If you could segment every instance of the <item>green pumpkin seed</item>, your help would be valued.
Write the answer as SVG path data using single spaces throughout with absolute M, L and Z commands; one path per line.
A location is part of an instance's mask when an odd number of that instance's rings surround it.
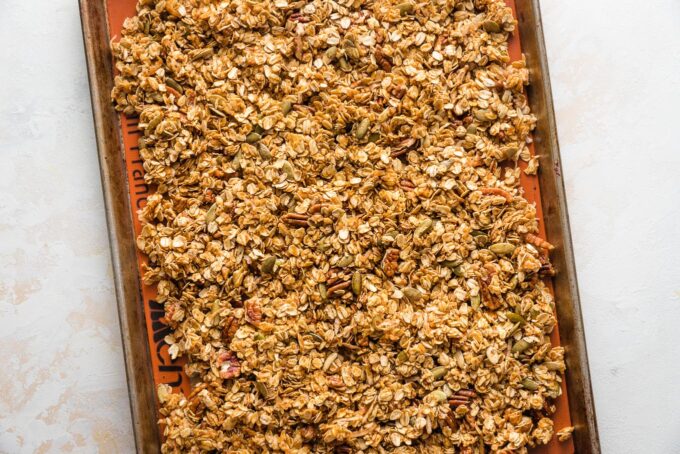
M 404 352 L 402 349 L 397 356 L 397 360 L 399 363 L 403 363 L 407 361 L 408 359 L 408 355 L 405 350 Z
M 431 372 L 435 380 L 438 380 L 442 378 L 447 374 L 448 370 L 448 368 L 444 366 L 439 366 L 432 369 Z
M 544 363 L 545 367 L 549 370 L 553 371 L 562 370 L 564 369 L 564 365 L 562 362 L 554 361 L 549 361 Z
M 324 283 L 320 283 L 318 287 L 319 289 L 319 293 L 322 300 L 323 301 L 327 300 L 328 295 L 326 286 Z
M 377 142 L 380 138 L 380 133 L 376 132 L 372 132 L 368 137 L 368 142 L 373 143 Z
M 246 137 L 246 143 L 250 143 L 251 144 L 259 141 L 262 137 L 259 133 L 255 132 L 250 132 Z
M 510 243 L 496 243 L 488 247 L 490 251 L 497 255 L 509 255 L 513 253 L 516 247 L 516 246 Z
M 412 287 L 407 287 L 402 290 L 405 297 L 411 302 L 415 302 L 419 301 L 422 297 L 422 293 L 418 290 Z
M 420 222 L 416 228 L 414 232 L 414 238 L 418 238 L 425 234 L 426 233 L 432 228 L 433 224 L 433 223 L 432 219 L 428 218 L 426 218 L 426 219 Z
M 336 58 L 338 49 L 337 48 L 336 46 L 332 46 L 327 49 L 325 53 L 326 57 L 331 61 L 332 61 Z
M 147 135 L 155 132 L 156 127 L 160 124 L 163 118 L 163 114 L 160 114 L 150 120 L 145 129 L 145 132 Z
M 475 310 L 477 310 L 480 306 L 481 302 L 481 298 L 480 295 L 475 295 L 471 297 L 471 307 Z
M 524 324 L 526 321 L 522 316 L 513 312 L 508 312 L 506 315 L 508 319 L 509 320 L 514 323 L 517 323 Z
M 273 273 L 275 269 L 277 258 L 274 256 L 269 256 L 263 260 L 261 267 L 261 272 L 267 274 L 273 274 Z
M 272 155 L 269 148 L 265 145 L 261 143 L 259 144 L 258 145 L 258 152 L 260 156 L 263 160 L 270 160 L 272 157 Z
M 341 57 L 339 60 L 340 68 L 345 72 L 350 72 L 352 68 L 344 57 Z
M 536 391 L 539 387 L 539 385 L 531 379 L 526 378 L 524 379 L 523 379 L 521 383 L 522 387 L 531 391 Z
M 479 230 L 475 230 L 471 232 L 471 233 L 476 243 L 481 246 L 488 244 L 489 240 L 489 239 L 488 235 L 484 232 Z
M 440 261 L 441 266 L 452 269 L 460 265 L 461 265 L 462 262 L 459 260 L 445 260 L 441 262 Z
M 465 274 L 461 264 L 453 268 L 453 273 L 458 277 L 464 277 Z
M 166 77 L 165 83 L 170 87 L 180 93 L 183 93 L 184 91 L 183 87 L 177 82 L 173 79 L 169 77 Z
M 521 339 L 514 344 L 511 351 L 514 353 L 521 353 L 525 351 L 531 347 L 531 344 L 527 341 L 523 339 Z
M 293 107 L 293 103 L 291 101 L 287 100 L 285 101 L 283 101 L 281 105 L 282 112 L 285 116 L 286 115 L 291 111 Z
M 444 391 L 440 390 L 435 390 L 430 393 L 431 399 L 439 403 L 446 401 L 447 397 L 446 393 Z
M 355 296 L 359 296 L 361 292 L 362 288 L 362 277 L 361 272 L 357 271 L 353 274 L 352 279 L 352 290 Z
M 397 6 L 398 9 L 402 17 L 408 15 L 412 13 L 414 9 L 414 4 L 409 2 L 405 2 L 398 5 Z
M 488 20 L 483 23 L 482 28 L 483 26 L 484 30 L 490 33 L 498 33 L 502 30 L 501 29 L 500 25 L 496 22 L 491 20 Z
M 350 265 L 354 262 L 354 256 L 352 255 L 347 255 L 343 257 L 336 263 L 336 266 L 341 267 L 346 267 Z
M 366 118 L 362 119 L 357 128 L 356 133 L 356 138 L 359 139 L 363 139 L 366 134 L 367 133 L 370 126 L 370 120 Z

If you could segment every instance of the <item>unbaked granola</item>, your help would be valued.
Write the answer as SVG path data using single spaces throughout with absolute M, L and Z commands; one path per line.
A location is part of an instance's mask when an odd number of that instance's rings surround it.
M 510 61 L 507 42 L 516 22 L 503 0 L 370 1 L 212 0 L 139 0 L 136 16 L 126 20 L 121 38 L 112 44 L 118 74 L 112 95 L 116 108 L 139 119 L 143 134 L 139 144 L 147 183 L 156 188 L 140 215 L 144 226 L 136 244 L 150 258 L 144 279 L 156 286 L 173 334 L 166 338 L 171 355 L 188 357 L 187 372 L 196 383 L 189 397 L 161 385 L 158 391 L 165 437 L 162 452 L 429 453 L 524 452 L 553 438 L 554 399 L 561 394 L 564 350 L 551 345 L 550 334 L 555 326 L 554 302 L 542 279 L 554 273 L 548 255 L 553 246 L 537 236 L 536 208 L 523 197 L 518 160 L 529 161 L 527 172 L 535 174 L 537 163 L 527 148 L 535 122 L 522 88 L 529 82 L 524 61 Z

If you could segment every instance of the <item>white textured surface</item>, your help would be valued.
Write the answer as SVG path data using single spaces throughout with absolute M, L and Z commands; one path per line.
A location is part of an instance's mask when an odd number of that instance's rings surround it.
M 680 150 L 680 2 L 676 0 L 571 0 L 542 0 L 544 23 L 562 152 L 603 453 L 680 453 L 680 365 Z M 129 453 L 133 448 L 111 270 L 77 7 L 75 0 L 4 0 L 0 22 L 0 307 L 0 356 L 5 360 L 0 372 L 0 453 L 92 452 Z

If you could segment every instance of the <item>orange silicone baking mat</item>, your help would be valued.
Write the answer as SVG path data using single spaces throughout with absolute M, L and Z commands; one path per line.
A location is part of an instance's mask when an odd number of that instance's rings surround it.
M 155 384 L 170 384 L 175 391 L 188 395 L 190 388 L 190 380 L 183 370 L 185 362 L 183 358 L 171 359 L 164 339 L 171 331 L 162 321 L 164 314 L 163 306 L 155 301 L 156 293 L 155 287 L 146 285 L 141 284 L 152 367 Z M 135 235 L 139 234 L 142 227 L 136 212 L 144 206 L 153 189 L 144 182 L 144 172 L 138 146 L 138 140 L 142 133 L 138 126 L 138 119 L 121 114 L 120 118 L 129 193 L 133 215 Z M 119 36 L 125 18 L 135 14 L 137 0 L 106 0 L 110 34 L 114 41 Z M 540 235 L 545 239 L 545 232 L 538 180 L 537 176 L 529 176 L 521 172 L 521 183 L 527 199 L 536 204 L 539 223 Z M 563 380 L 562 385 L 563 393 L 556 403 L 557 410 L 554 417 L 556 431 L 571 425 L 566 385 Z M 554 436 L 549 444 L 532 450 L 532 454 L 571 454 L 575 452 L 572 440 L 558 442 Z M 514 61 L 522 58 L 521 44 L 519 32 L 515 31 L 509 42 L 509 54 Z M 137 250 L 138 265 L 141 275 L 148 258 Z M 557 327 L 552 332 L 552 341 L 554 345 L 560 345 L 559 333 Z M 511 8 L 516 17 L 515 0 L 505 0 Z M 519 161 L 520 168 L 526 167 L 526 163 Z M 529 151 L 534 152 L 532 144 Z

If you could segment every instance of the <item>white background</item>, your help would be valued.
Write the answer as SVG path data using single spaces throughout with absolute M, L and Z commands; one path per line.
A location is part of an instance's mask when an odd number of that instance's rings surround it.
M 565 177 L 602 446 L 605 453 L 680 453 L 680 0 L 542 0 L 542 6 Z M 0 11 L 0 359 L 0 453 L 94 452 L 129 453 L 133 446 L 106 229 L 79 18 L 75 0 L 2 0 Z

